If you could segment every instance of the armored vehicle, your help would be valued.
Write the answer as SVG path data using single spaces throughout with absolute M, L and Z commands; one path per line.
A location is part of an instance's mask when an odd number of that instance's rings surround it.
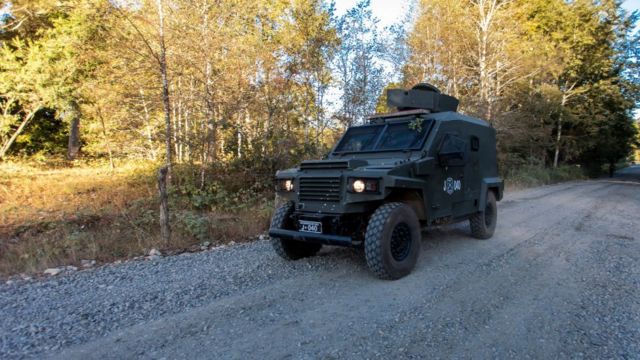
M 367 265 L 379 278 L 398 279 L 411 272 L 419 255 L 423 227 L 469 220 L 472 236 L 481 239 L 491 238 L 495 230 L 497 218 L 496 202 L 503 197 L 503 181 L 498 174 L 496 147 L 496 133 L 489 123 L 457 112 L 458 100 L 442 93 L 430 84 L 419 84 L 409 90 L 393 89 L 387 91 L 387 102 L 396 112 L 370 116 L 368 124 L 349 127 L 325 160 L 305 161 L 295 168 L 278 171 L 276 175 L 277 193 L 284 203 L 275 211 L 269 231 L 273 247 L 281 257 L 292 260 L 315 255 L 324 244 L 364 248 Z

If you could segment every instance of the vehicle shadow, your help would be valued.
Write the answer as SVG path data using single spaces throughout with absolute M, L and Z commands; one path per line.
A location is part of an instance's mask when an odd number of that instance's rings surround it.
M 463 222 L 426 228 L 422 230 L 421 251 L 416 269 L 417 270 L 428 264 L 433 262 L 445 252 L 454 258 L 457 251 L 463 251 L 466 247 L 479 241 L 471 236 L 469 229 L 468 222 Z M 322 271 L 332 271 L 337 266 L 345 270 L 352 275 L 359 273 L 359 276 L 375 276 L 369 272 L 363 248 L 351 248 L 336 246 L 323 246 L 322 250 L 313 258 L 308 258 L 308 261 L 317 261 L 317 265 L 324 269 Z

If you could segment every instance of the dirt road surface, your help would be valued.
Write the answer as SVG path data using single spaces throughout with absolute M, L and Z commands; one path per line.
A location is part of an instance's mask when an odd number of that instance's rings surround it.
M 510 193 L 499 204 L 499 218 L 495 236 L 487 241 L 470 238 L 467 223 L 425 231 L 420 259 L 414 273 L 397 281 L 379 281 L 368 272 L 363 255 L 354 249 L 325 248 L 318 257 L 289 263 L 276 257 L 266 241 L 184 256 L 100 268 L 57 279 L 0 287 L 0 307 L 2 315 L 0 356 L 67 359 L 180 358 L 244 359 L 443 358 L 607 358 L 640 359 L 640 166 L 624 170 L 618 178 L 560 184 Z

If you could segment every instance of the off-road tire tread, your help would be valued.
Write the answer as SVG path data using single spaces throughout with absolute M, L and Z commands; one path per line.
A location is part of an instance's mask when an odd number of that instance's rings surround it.
M 385 270 L 383 263 L 383 256 L 381 242 L 383 241 L 382 237 L 383 229 L 387 219 L 393 210 L 404 205 L 403 203 L 397 202 L 383 204 L 376 210 L 370 219 L 366 231 L 365 240 L 365 255 L 368 266 L 373 273 L 378 277 L 382 279 L 388 280 L 392 279 L 391 275 Z
M 469 218 L 471 231 L 472 236 L 478 239 L 485 240 L 490 238 L 493 236 L 493 232 L 489 233 L 487 228 L 485 224 L 484 216 L 484 212 L 478 212 Z M 494 198 L 494 203 L 495 205 L 495 194 L 490 189 L 487 193 L 487 202 L 490 193 Z M 497 212 L 497 208 L 494 206 L 494 211 Z M 498 216 L 495 213 L 494 216 Z
M 322 246 L 321 244 L 309 243 L 272 237 L 271 242 L 272 246 L 277 254 L 281 257 L 287 260 L 295 260 L 316 255 Z M 282 228 L 287 217 L 291 213 L 293 206 L 293 202 L 287 202 L 279 207 L 274 214 L 271 221 L 270 228 L 278 229 Z

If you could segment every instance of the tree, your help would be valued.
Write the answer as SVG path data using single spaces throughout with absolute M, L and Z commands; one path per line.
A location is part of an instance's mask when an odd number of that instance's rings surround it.
M 334 66 L 340 91 L 340 108 L 338 112 L 338 118 L 347 126 L 364 120 L 366 116 L 374 112 L 378 96 L 387 82 L 387 75 L 380 59 L 384 53 L 384 44 L 377 30 L 378 21 L 373 15 L 370 8 L 370 0 L 363 0 L 358 3 L 337 21 L 336 27 L 341 43 L 336 55 Z
M 69 124 L 69 157 L 74 158 L 79 148 L 79 104 L 82 100 L 78 89 L 91 65 L 90 61 L 80 55 L 86 42 L 90 42 L 98 27 L 107 2 L 97 0 L 88 3 L 84 2 L 69 1 L 63 4 L 49 1 L 29 2 L 23 4 L 19 1 L 13 2 L 12 14 L 4 25 L 10 29 L 5 36 L 0 54 L 0 92 L 3 98 L 3 122 L 10 124 L 4 126 L 4 141 L 0 151 L 0 158 L 4 157 L 17 138 L 39 111 L 46 107 L 58 110 Z
M 498 118 L 495 114 L 502 112 L 504 95 L 513 89 L 519 81 L 529 78 L 535 71 L 532 61 L 531 44 L 521 36 L 523 31 L 518 16 L 519 6 L 515 1 L 495 0 L 466 0 L 448 1 L 440 0 L 428 1 L 419 2 L 419 11 L 414 30 L 409 34 L 408 41 L 411 54 L 404 71 L 405 83 L 414 84 L 423 81 L 431 82 L 445 92 L 462 99 L 462 110 L 489 120 L 500 130 L 501 124 L 497 123 Z
M 636 133 L 635 139 L 633 142 L 633 152 L 631 157 L 631 161 L 635 162 L 636 164 L 640 164 L 640 120 L 636 119 L 634 124 L 635 130 L 635 135 Z
M 169 87 L 167 71 L 167 64 L 165 38 L 164 11 L 163 0 L 157 0 L 158 22 L 158 35 L 159 53 L 156 55 L 158 62 L 162 85 L 162 98 L 165 123 L 165 137 L 166 165 L 170 178 L 172 163 L 172 136 L 173 136 L 171 120 L 171 112 L 169 92 Z
M 629 32 L 635 22 L 634 16 L 627 16 L 616 2 L 565 1 L 471 0 L 447 1 L 432 0 L 419 2 L 417 21 L 407 40 L 411 55 L 404 69 L 405 85 L 427 80 L 462 100 L 461 110 L 489 120 L 496 127 L 503 160 L 510 165 L 526 162 L 547 163 L 549 158 L 552 166 L 558 166 L 561 161 L 586 161 L 585 152 L 590 152 L 612 158 L 624 153 L 629 144 L 627 118 L 639 91 L 634 91 L 632 70 L 637 63 L 631 55 L 637 46 Z M 595 146 L 589 136 L 596 136 L 605 143 L 618 141 L 620 146 L 610 146 L 611 153 L 607 156 L 602 144 Z

